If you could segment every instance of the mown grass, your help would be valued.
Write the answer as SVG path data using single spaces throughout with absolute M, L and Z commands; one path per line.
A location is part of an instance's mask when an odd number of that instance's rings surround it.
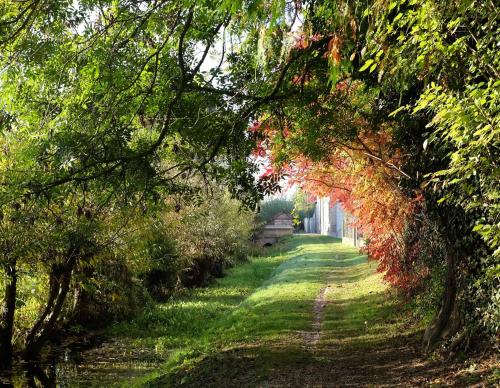
M 265 256 L 252 258 L 247 262 L 229 270 L 227 276 L 218 280 L 208 288 L 192 290 L 185 296 L 163 304 L 159 304 L 150 307 L 132 321 L 119 323 L 109 330 L 109 335 L 127 341 L 134 348 L 154 348 L 169 359 L 162 370 L 137 382 L 138 386 L 156 375 L 195 358 L 199 355 L 212 352 L 233 342 L 244 341 L 251 341 L 250 337 L 261 331 L 256 329 L 256 324 L 261 322 L 264 315 L 262 310 L 250 311 L 252 306 L 259 303 L 259 297 L 255 298 L 252 293 L 275 273 L 281 272 L 277 268 L 286 261 L 299 256 L 302 249 L 303 239 L 288 238 L 266 252 Z M 266 310 L 274 312 L 274 316 L 280 316 L 280 308 L 275 305 L 269 305 Z M 270 326 L 268 333 L 272 338 L 276 332 Z M 272 319 L 268 321 L 268 326 L 277 325 Z M 262 298 L 271 297 L 263 293 Z M 284 307 L 287 303 L 280 302 Z M 305 318 L 301 321 L 305 324 Z
M 354 249 L 340 245 L 340 240 L 322 236 L 296 236 L 292 241 L 296 248 L 287 253 L 288 260 L 279 266 L 271 278 L 267 281 L 255 292 L 246 299 L 231 315 L 226 317 L 217 328 L 231 342 L 243 340 L 257 340 L 261 342 L 280 340 L 284 338 L 288 339 L 299 331 L 309 330 L 313 317 L 312 307 L 314 300 L 325 283 L 326 278 L 334 265 L 348 265 L 346 260 L 359 255 Z
M 246 262 L 228 270 L 226 277 L 217 280 L 207 288 L 195 288 L 168 302 L 150 306 L 138 316 L 131 321 L 119 323 L 110 328 L 109 334 L 115 337 L 125 337 L 138 345 L 150 345 L 155 346 L 159 352 L 178 347 L 187 347 L 190 343 L 200 341 L 212 328 L 211 324 L 225 316 L 233 310 L 272 274 L 271 273 L 288 258 L 280 253 L 285 242 L 268 250 L 266 256 L 253 258 Z
M 365 262 L 345 269 L 337 269 L 333 271 L 330 283 L 331 287 L 326 295 L 327 303 L 324 316 L 324 321 L 322 329 L 324 334 L 322 345 L 341 347 L 370 348 L 377 346 L 395 336 L 404 335 L 411 335 L 419 328 L 414 325 L 408 325 L 407 314 L 399 316 L 397 312 L 396 298 L 389 295 L 389 286 L 382 281 L 382 275 L 376 272 L 377 262 Z
M 184 297 L 152 308 L 133 321 L 115 326 L 112 333 L 139 347 L 154 347 L 167 356 L 167 361 L 153 373 L 134 381 L 134 386 L 165 387 L 171 386 L 200 387 L 241 386 L 299 386 L 317 381 L 331 382 L 351 376 L 362 385 L 369 384 L 375 372 L 380 381 L 397 384 L 401 383 L 402 364 L 415 369 L 412 373 L 426 377 L 427 372 L 410 349 L 408 343 L 422 327 L 409 321 L 408 314 L 398 314 L 399 305 L 376 271 L 376 263 L 370 262 L 354 248 L 340 244 L 340 240 L 329 237 L 313 235 L 299 235 L 285 240 L 263 257 L 257 257 L 229 271 L 228 276 L 205 289 L 194 290 Z M 320 341 L 312 343 L 306 332 L 311 332 L 315 313 L 313 306 L 320 291 L 325 285 L 329 285 L 325 294 Z
M 301 235 L 288 239 L 268 257 L 254 258 L 249 263 L 232 270 L 227 277 L 205 290 L 196 290 L 188 298 L 158 306 L 155 310 L 126 326 L 120 327 L 119 332 L 132 334 L 144 341 L 144 335 L 150 333 L 150 340 L 163 350 L 172 351 L 169 359 L 162 369 L 137 384 L 153 380 L 163 374 L 162 383 L 173 382 L 167 376 L 184 371 L 188 371 L 210 355 L 217 358 L 215 354 L 235 348 L 247 348 L 251 352 L 257 352 L 260 366 L 266 370 L 284 362 L 300 361 L 310 356 L 301 351 L 303 338 L 299 333 L 310 330 L 313 319 L 313 305 L 316 297 L 334 268 L 347 267 L 366 262 L 366 257 L 360 255 L 356 249 L 339 244 L 341 240 L 323 236 Z M 275 351 L 272 344 L 286 343 L 285 352 Z
M 399 319 L 392 319 L 395 309 L 394 298 L 388 298 L 387 290 L 379 275 L 375 273 L 375 263 L 371 263 L 354 248 L 341 244 L 339 239 L 315 235 L 298 235 L 284 240 L 280 245 L 273 248 L 263 257 L 256 257 L 245 263 L 228 271 L 228 275 L 207 288 L 193 290 L 184 297 L 150 308 L 131 322 L 116 325 L 111 332 L 113 336 L 120 337 L 137 347 L 154 348 L 165 355 L 167 361 L 155 372 L 135 381 L 136 386 L 198 386 L 202 382 L 207 386 L 217 386 L 226 382 L 248 386 L 258 385 L 274 371 L 307 364 L 321 364 L 332 347 L 344 347 L 357 348 L 372 347 L 403 330 L 405 323 Z M 322 314 L 322 334 L 320 342 L 315 347 L 305 341 L 304 333 L 312 330 L 315 300 L 324 285 L 330 285 L 325 295 L 327 304 Z

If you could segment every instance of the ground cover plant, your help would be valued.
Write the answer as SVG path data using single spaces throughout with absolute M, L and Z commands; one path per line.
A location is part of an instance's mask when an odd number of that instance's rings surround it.
M 179 381 L 179 372 L 187 382 L 191 380 L 190 373 L 186 374 L 184 370 L 196 367 L 200 360 L 214 356 L 219 352 L 241 347 L 251 347 L 259 354 L 269 352 L 268 357 L 272 357 L 272 343 L 286 343 L 295 354 L 290 357 L 300 361 L 304 356 L 300 348 L 302 339 L 299 333 L 308 331 L 313 319 L 313 305 L 316 297 L 331 272 L 332 266 L 342 267 L 366 262 L 366 256 L 360 256 L 356 249 L 340 245 L 339 240 L 328 237 L 310 236 L 288 238 L 280 246 L 273 248 L 274 255 L 266 258 L 255 258 L 254 264 L 260 273 L 265 275 L 261 278 L 255 277 L 255 271 L 245 270 L 246 266 L 240 267 L 226 279 L 221 280 L 220 285 L 226 292 L 228 286 L 248 279 L 239 276 L 243 271 L 247 272 L 246 276 L 258 285 L 235 304 L 230 311 L 225 311 L 202 331 L 203 335 L 199 338 L 193 333 L 182 340 L 188 341 L 195 340 L 191 347 L 181 340 L 182 352 L 174 356 L 167 364 L 167 373 L 175 375 L 167 377 L 175 386 Z M 203 376 L 204 373 L 213 374 L 209 368 L 190 384 L 196 384 L 205 378 L 219 378 Z M 265 272 L 261 272 L 263 265 L 268 265 L 271 258 L 273 266 Z M 274 363 L 285 362 L 288 358 L 282 360 L 278 358 L 270 363 L 269 367 Z M 235 376 L 238 371 L 223 370 Z M 160 377 L 158 382 L 153 380 L 152 384 L 159 384 L 164 378 Z M 193 295 L 194 301 L 204 294 Z M 209 289 L 217 292 L 219 287 Z M 219 376 L 224 379 L 229 376 Z
M 323 384 L 334 381 L 339 384 L 388 384 L 400 386 L 430 382 L 452 372 L 452 368 L 435 365 L 420 357 L 414 346 L 425 325 L 412 325 L 407 314 L 397 314 L 402 305 L 376 272 L 376 263 L 370 262 L 354 248 L 342 245 L 338 239 L 325 236 L 297 235 L 283 243 L 279 262 L 275 262 L 275 271 L 267 271 L 267 279 L 224 314 L 206 322 L 206 326 L 198 340 L 172 356 L 164 367 L 138 384 L 149 386 L 178 386 L 195 387 L 201 384 L 211 387 L 225 385 L 260 386 L 264 385 L 299 386 L 310 383 Z M 483 378 L 477 373 L 466 376 L 472 381 L 494 379 L 491 369 Z M 223 288 L 232 282 L 229 277 L 220 283 Z M 407 373 L 400 373 L 406 364 L 411 366 Z M 241 281 L 239 272 L 235 272 L 235 281 Z M 259 257 L 254 264 L 261 265 L 259 261 L 266 262 Z M 193 295 L 195 301 L 200 296 Z

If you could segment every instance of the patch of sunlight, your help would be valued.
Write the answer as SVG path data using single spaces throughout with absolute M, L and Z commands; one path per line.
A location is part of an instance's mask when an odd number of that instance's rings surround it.
M 368 274 L 362 266 L 366 264 L 366 257 L 359 254 L 357 249 L 341 244 L 340 240 L 326 236 L 310 235 L 298 235 L 284 240 L 283 244 L 272 248 L 270 256 L 252 259 L 247 263 L 231 270 L 228 275 L 206 290 L 196 292 L 180 307 L 174 302 L 163 308 L 182 319 L 185 324 L 175 324 L 163 332 L 159 342 L 166 348 L 178 346 L 165 366 L 165 372 L 171 373 L 182 365 L 183 369 L 203 359 L 203 355 L 216 354 L 222 349 L 228 349 L 232 347 L 244 347 L 249 344 L 280 343 L 286 341 L 288 346 L 301 346 L 302 337 L 296 334 L 311 329 L 314 314 L 313 310 L 314 302 L 322 287 L 334 277 L 343 282 L 355 282 Z M 196 312 L 196 314 L 182 315 L 183 310 Z M 225 311 L 215 312 L 215 316 L 209 316 L 220 307 Z

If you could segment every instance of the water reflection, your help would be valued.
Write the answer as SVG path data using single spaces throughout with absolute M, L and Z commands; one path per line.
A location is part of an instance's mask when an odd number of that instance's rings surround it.
M 27 363 L 29 364 L 19 365 L 8 371 L 0 375 L 0 386 L 10 388 L 25 387 L 57 387 L 56 368 L 56 364 L 54 363 L 43 366 L 38 363 Z
M 105 343 L 90 349 L 55 349 L 50 354 L 45 356 L 43 362 L 17 364 L 12 370 L 0 374 L 0 387 L 18 388 L 23 387 L 58 387 L 62 388 L 71 387 L 107 387 L 134 380 L 158 368 L 163 359 L 151 352 L 143 350 L 126 349 L 114 343 Z

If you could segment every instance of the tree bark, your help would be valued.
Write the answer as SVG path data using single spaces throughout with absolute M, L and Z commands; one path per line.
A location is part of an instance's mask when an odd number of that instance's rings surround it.
M 430 351 L 436 348 L 439 342 L 450 335 L 453 335 L 457 328 L 458 313 L 456 304 L 457 288 L 456 265 L 458 252 L 454 245 L 448 244 L 446 256 L 447 262 L 447 270 L 441 304 L 440 310 L 435 318 L 425 331 L 423 339 L 423 347 L 425 351 Z
M 28 363 L 26 366 L 26 374 L 28 378 L 28 387 L 38 387 L 40 386 L 45 387 L 56 387 L 56 378 L 55 374 L 47 374 L 39 364 L 33 363 Z
M 33 360 L 37 359 L 43 346 L 55 329 L 56 324 L 59 318 L 70 287 L 72 273 L 77 261 L 76 254 L 71 254 L 65 263 L 61 264 L 55 264 L 51 272 L 51 285 L 46 307 L 35 324 L 27 335 L 25 343 L 25 348 L 23 354 L 24 360 Z
M 32 342 L 38 331 L 39 331 L 45 320 L 53 308 L 56 298 L 59 292 L 59 279 L 61 275 L 61 265 L 52 265 L 51 272 L 49 278 L 49 288 L 47 301 L 44 309 L 35 322 L 30 330 L 27 335 L 26 342 Z
M 68 323 L 76 323 L 80 324 L 87 325 L 91 324 L 95 317 L 95 312 L 94 314 L 91 307 L 93 302 L 91 294 L 80 284 L 75 287 L 74 294 L 72 310 L 71 315 L 69 318 Z M 89 279 L 93 276 L 95 272 L 93 267 L 87 265 L 82 268 L 74 269 L 85 279 Z
M 14 260 L 5 266 L 6 278 L 6 284 L 2 309 L 0 317 L 0 370 L 8 369 L 12 366 L 13 351 L 12 342 L 14 319 L 15 307 L 17 288 L 17 274 L 16 261 Z

